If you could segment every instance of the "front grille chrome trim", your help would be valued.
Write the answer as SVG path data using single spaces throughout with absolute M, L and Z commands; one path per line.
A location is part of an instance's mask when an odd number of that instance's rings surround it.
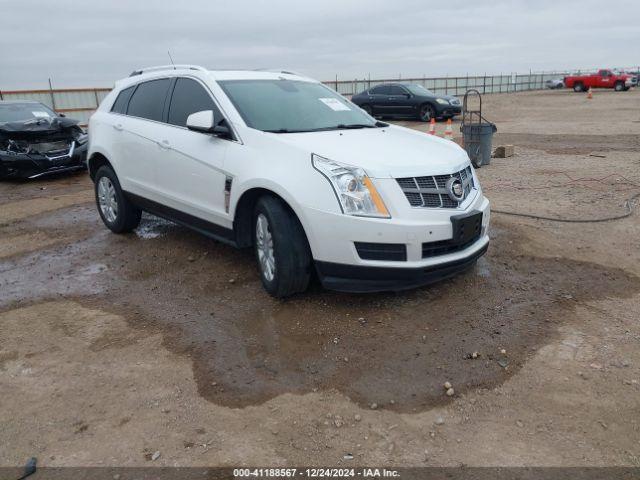
M 410 205 L 415 208 L 439 208 L 458 209 L 471 197 L 474 190 L 477 190 L 470 165 L 464 169 L 450 174 L 416 177 L 411 177 L 395 178 L 398 184 L 402 190 Z M 462 184 L 464 193 L 463 197 L 458 201 L 452 200 L 446 187 L 446 183 L 452 177 L 459 179 Z

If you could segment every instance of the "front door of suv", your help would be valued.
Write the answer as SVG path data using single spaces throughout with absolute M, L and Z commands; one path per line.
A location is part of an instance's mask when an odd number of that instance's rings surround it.
M 227 228 L 233 228 L 225 207 L 225 184 L 227 177 L 223 167 L 227 150 L 234 142 L 210 134 L 193 131 L 186 128 L 187 117 L 192 113 L 212 109 L 217 123 L 223 118 L 207 87 L 195 79 L 181 77 L 176 79 L 170 98 L 168 112 L 160 141 L 161 151 L 157 163 L 157 183 L 162 193 L 163 204 L 179 211 L 217 224 Z

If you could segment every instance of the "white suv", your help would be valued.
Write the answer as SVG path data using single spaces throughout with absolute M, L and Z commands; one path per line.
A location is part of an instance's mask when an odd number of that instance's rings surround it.
M 305 290 L 314 272 L 324 287 L 343 291 L 362 292 L 411 288 L 448 277 L 473 265 L 488 248 L 489 206 L 465 151 L 453 142 L 378 121 L 320 82 L 286 71 L 208 71 L 200 66 L 178 66 L 145 68 L 118 82 L 89 122 L 89 170 L 95 185 L 97 208 L 106 226 L 116 233 L 129 232 L 139 225 L 142 209 L 238 247 L 254 247 L 263 285 L 270 294 L 281 298 Z

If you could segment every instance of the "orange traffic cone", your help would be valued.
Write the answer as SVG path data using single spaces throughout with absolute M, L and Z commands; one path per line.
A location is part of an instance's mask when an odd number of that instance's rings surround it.
M 435 118 L 432 117 L 430 121 L 429 129 L 427 134 L 434 135 L 436 134 L 435 127 Z
M 444 138 L 449 140 L 453 140 L 452 122 L 450 118 L 447 121 L 446 128 L 444 134 Z
M 592 89 L 590 86 L 587 93 L 587 99 L 592 99 L 593 97 Z

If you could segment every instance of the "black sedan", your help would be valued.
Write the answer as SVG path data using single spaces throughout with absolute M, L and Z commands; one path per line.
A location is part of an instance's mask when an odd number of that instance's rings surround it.
M 0 179 L 21 178 L 34 178 L 53 173 L 77 170 L 86 168 L 87 142 L 88 137 L 78 125 L 77 121 L 60 116 L 48 107 L 38 102 L 30 101 L 0 101 Z
M 415 118 L 428 122 L 431 118 L 442 119 L 450 118 L 461 113 L 461 103 L 459 99 L 453 96 L 445 95 L 438 95 L 419 85 L 407 83 L 390 83 L 379 85 L 353 96 L 351 101 L 373 116 L 381 116 Z

